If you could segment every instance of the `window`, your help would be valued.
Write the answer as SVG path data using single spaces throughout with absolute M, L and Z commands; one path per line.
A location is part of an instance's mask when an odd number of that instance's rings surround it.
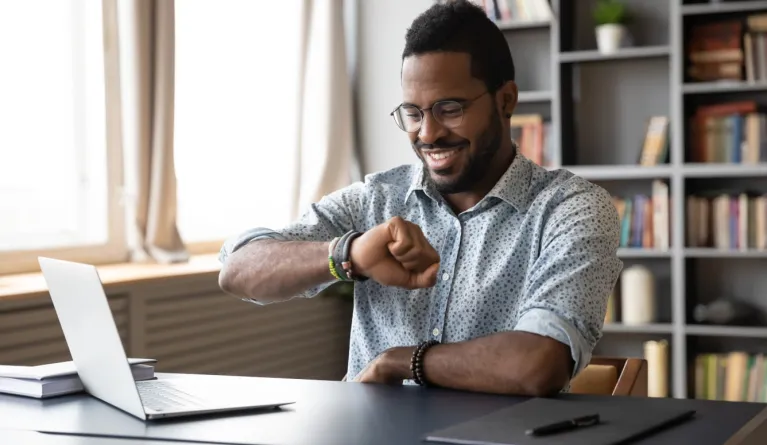
M 178 224 L 183 239 L 189 244 L 209 242 L 217 250 L 220 240 L 253 225 L 277 227 L 289 222 L 297 139 L 302 0 L 267 2 L 247 0 L 185 0 L 176 3 L 176 23 L 175 158 L 178 188 Z
M 111 243 L 112 224 L 119 220 L 119 215 L 110 212 L 106 126 L 105 85 L 101 2 L 89 0 L 26 0 L 0 2 L 0 59 L 6 62 L 0 72 L 0 216 L 0 263 L 13 264 L 53 249 L 89 248 L 96 249 Z M 8 269 L 0 266 L 0 274 Z

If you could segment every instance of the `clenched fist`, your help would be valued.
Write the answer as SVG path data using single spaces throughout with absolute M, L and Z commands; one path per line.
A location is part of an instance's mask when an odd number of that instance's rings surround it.
M 438 254 L 425 237 L 419 226 L 399 217 L 395 217 L 375 227 L 353 240 L 350 250 L 350 257 L 355 273 L 366 276 L 383 285 L 413 289 L 435 286 L 440 259 Z

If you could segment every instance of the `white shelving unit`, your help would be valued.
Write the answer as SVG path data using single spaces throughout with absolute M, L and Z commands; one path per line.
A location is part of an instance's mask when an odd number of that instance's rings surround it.
M 538 23 L 500 24 L 514 56 L 520 93 L 516 114 L 539 113 L 552 124 L 555 149 L 549 169 L 563 168 L 601 185 L 613 194 L 649 192 L 654 179 L 669 184 L 671 219 L 670 233 L 671 245 L 668 250 L 620 248 L 618 254 L 625 264 L 645 264 L 657 273 L 659 317 L 655 324 L 639 325 L 607 324 L 597 352 L 640 356 L 644 340 L 666 339 L 670 346 L 669 360 L 671 397 L 690 398 L 694 391 L 691 379 L 695 355 L 716 348 L 750 348 L 750 352 L 767 352 L 767 327 L 697 325 L 690 314 L 695 304 L 712 300 L 716 289 L 736 289 L 735 295 L 763 303 L 767 312 L 767 251 L 696 248 L 686 246 L 686 197 L 692 192 L 729 184 L 767 191 L 767 165 L 703 164 L 688 162 L 689 140 L 687 123 L 697 104 L 750 98 L 767 106 L 767 82 L 718 82 L 692 83 L 686 80 L 685 31 L 690 24 L 723 16 L 742 17 L 750 13 L 767 12 L 767 1 L 727 1 L 706 3 L 699 0 L 623 0 L 637 20 L 630 29 L 636 44 L 608 56 L 597 52 L 590 12 L 594 0 L 550 0 L 556 20 Z M 637 166 L 647 119 L 654 114 L 670 116 L 670 143 L 668 164 L 649 167 Z

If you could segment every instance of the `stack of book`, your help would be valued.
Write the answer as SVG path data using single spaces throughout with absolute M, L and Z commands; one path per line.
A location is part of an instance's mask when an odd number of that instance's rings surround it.
M 550 167 L 552 164 L 552 154 L 555 148 L 553 142 L 551 131 L 551 123 L 544 121 L 543 115 L 537 114 L 520 114 L 511 116 L 510 121 L 511 138 L 518 145 L 520 153 L 528 159 L 537 164 L 544 167 Z
M 35 366 L 0 365 L 0 393 L 11 394 L 42 399 L 85 391 L 83 385 L 78 376 L 74 362 L 68 361 Z M 154 379 L 155 364 L 156 359 L 136 358 L 129 359 L 133 376 L 135 381 Z
M 472 0 L 472 2 L 483 8 L 490 19 L 500 22 L 527 21 L 537 21 L 550 20 L 553 14 L 550 6 L 548 0 Z
M 721 192 L 713 191 L 706 194 L 694 194 L 686 197 L 687 217 L 687 246 L 692 247 L 712 247 L 720 249 L 745 251 L 750 249 L 763 250 L 767 249 L 767 194 L 739 192 Z
M 689 65 L 687 69 L 687 75 L 693 81 L 735 81 L 743 79 L 744 54 L 743 47 L 743 23 L 738 20 L 725 20 L 717 22 L 696 24 L 690 27 L 690 36 L 688 40 L 687 55 Z
M 746 100 L 701 106 L 697 108 L 690 122 L 691 127 L 692 147 L 691 157 L 693 162 L 712 163 L 756 164 L 762 162 L 767 162 L 767 120 L 764 113 L 758 110 L 757 102 L 750 100 Z
M 695 360 L 695 398 L 699 399 L 754 402 L 767 402 L 767 386 L 765 382 L 767 375 L 765 371 L 765 358 L 763 354 L 749 354 L 743 351 L 735 351 L 727 353 L 714 353 L 698 355 Z
M 630 197 L 613 196 L 613 201 L 618 213 L 621 223 L 621 232 L 620 247 L 629 248 L 650 248 L 666 250 L 670 247 L 670 221 L 669 192 L 668 185 L 660 180 L 654 180 L 652 186 L 652 195 L 641 194 Z

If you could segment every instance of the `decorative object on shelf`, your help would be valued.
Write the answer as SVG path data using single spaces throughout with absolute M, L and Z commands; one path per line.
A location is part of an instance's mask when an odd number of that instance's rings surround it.
M 721 298 L 707 304 L 700 304 L 696 305 L 693 311 L 693 318 L 697 323 L 706 324 L 748 326 L 765 325 L 765 320 L 764 313 L 757 307 L 746 302 L 735 299 L 729 299 Z
M 655 281 L 652 273 L 647 267 L 637 264 L 624 269 L 621 275 L 621 320 L 624 325 L 641 325 L 655 322 L 656 315 L 655 300 Z
M 668 359 L 668 342 L 665 340 L 647 341 L 643 343 L 644 356 L 648 366 L 648 397 L 668 397 L 668 378 L 669 374 Z
M 598 0 L 593 12 L 593 16 L 596 27 L 596 37 L 598 50 L 604 54 L 610 54 L 618 51 L 621 47 L 628 46 L 628 42 L 630 38 L 626 25 L 629 17 L 625 5 L 618 0 Z

